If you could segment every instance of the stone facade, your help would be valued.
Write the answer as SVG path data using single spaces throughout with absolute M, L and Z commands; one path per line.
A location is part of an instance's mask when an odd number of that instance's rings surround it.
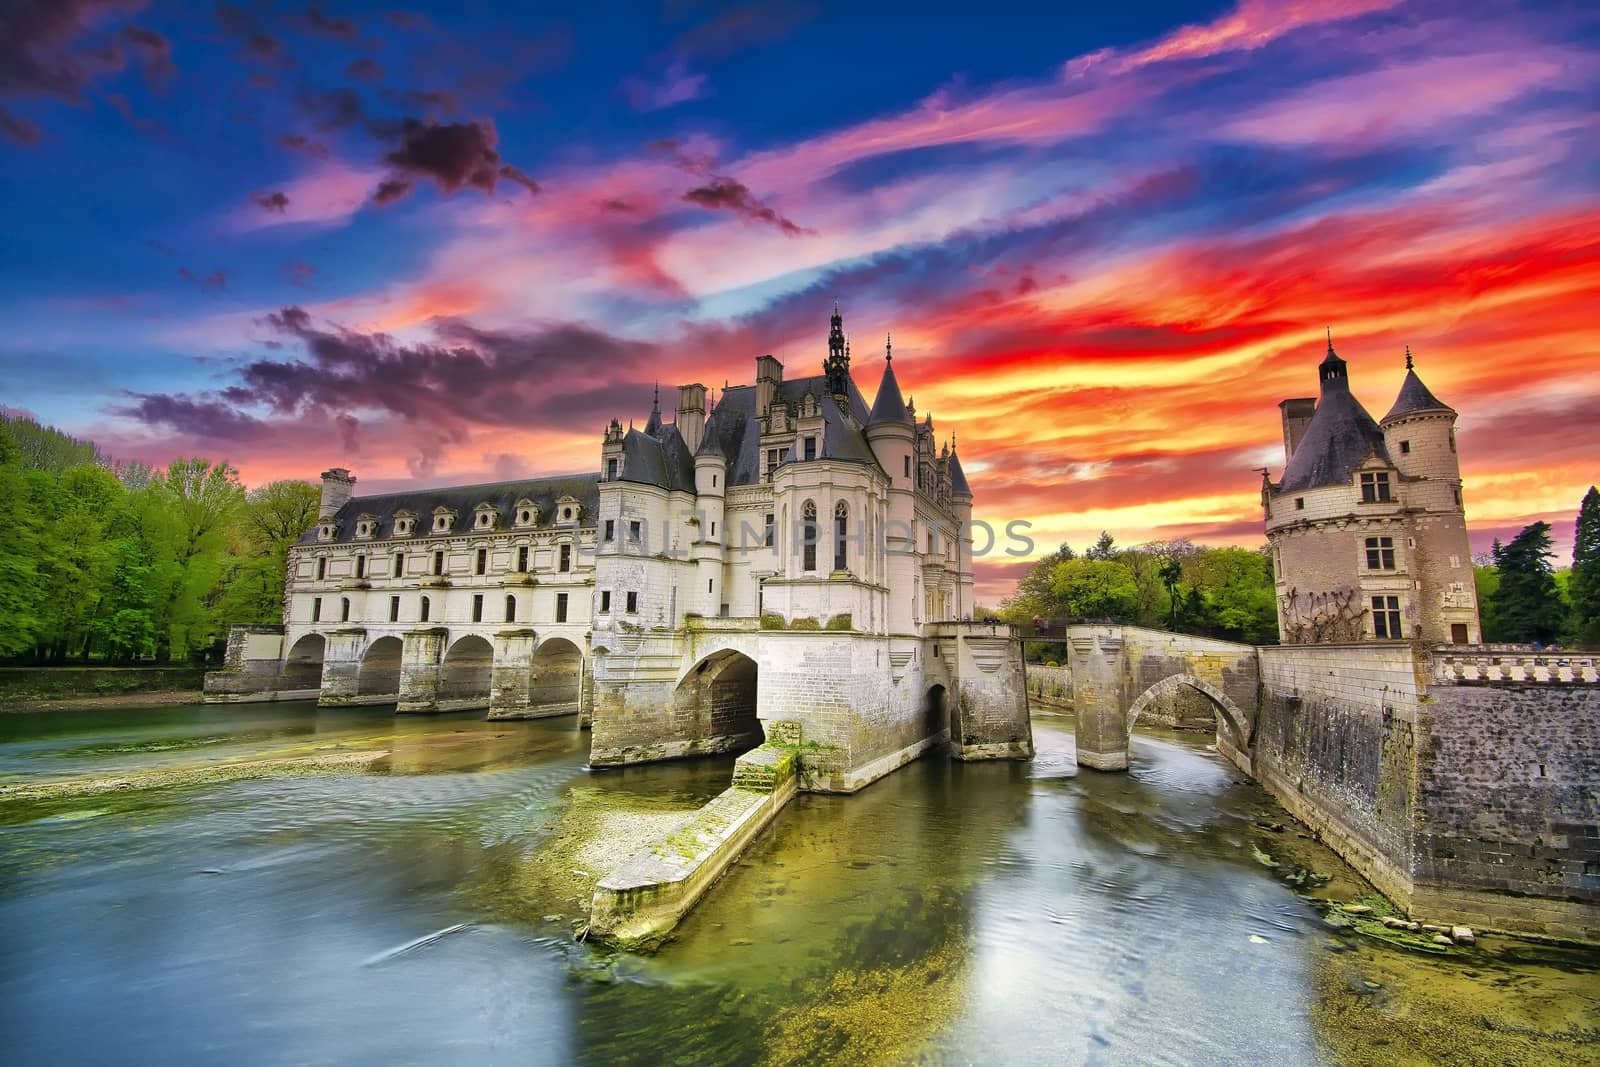
M 972 498 L 953 441 L 938 443 L 931 414 L 920 420 L 901 395 L 889 348 L 870 409 L 851 376 L 849 346 L 836 308 L 821 375 L 786 379 L 780 361 L 760 355 L 752 384 L 727 387 L 712 405 L 702 384 L 680 386 L 675 421 L 663 420 L 659 398 L 641 429 L 612 420 L 600 439 L 600 473 L 370 496 L 355 496 L 355 478 L 343 467 L 324 472 L 319 522 L 290 552 L 284 628 L 240 650 L 207 690 L 217 699 L 266 699 L 314 692 L 324 704 L 393 703 L 404 713 L 486 707 L 491 719 L 577 713 L 592 727 L 591 764 L 605 766 L 751 748 L 775 720 L 801 723 L 810 746 L 798 772 L 803 788 L 851 791 L 953 737 L 958 757 L 1031 756 L 1018 647 L 1006 629 L 972 624 Z
M 1418 379 L 1407 351 L 1407 377 L 1393 409 L 1377 424 L 1350 392 L 1346 365 L 1330 345 L 1320 369 L 1322 399 L 1292 399 L 1281 403 L 1285 445 L 1285 471 L 1278 483 L 1265 478 L 1262 497 L 1274 565 L 1280 635 L 1290 643 L 1342 643 L 1370 640 L 1419 640 L 1432 644 L 1478 644 L 1481 640 L 1454 427 L 1457 413 L 1436 399 Z

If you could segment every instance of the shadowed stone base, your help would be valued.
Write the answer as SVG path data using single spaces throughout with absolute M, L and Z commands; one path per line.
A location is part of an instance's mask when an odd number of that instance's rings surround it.
M 526 706 L 518 708 L 495 708 L 492 704 L 486 717 L 488 721 L 527 720 L 579 714 L 580 709 L 579 702 L 573 701 L 564 703 L 549 704 L 540 706 Z
M 1077 752 L 1076 760 L 1079 765 L 1102 771 L 1126 771 L 1129 766 L 1128 752 L 1124 749 L 1110 752 L 1090 752 L 1080 747 Z
M 1008 760 L 1031 760 L 1035 754 L 1031 739 L 973 744 L 952 744 L 951 753 L 952 758 L 963 761 Z
M 678 741 L 610 748 L 591 747 L 589 765 L 595 768 L 620 766 L 727 753 L 752 746 L 761 740 L 760 734 L 721 735 L 685 741 Z

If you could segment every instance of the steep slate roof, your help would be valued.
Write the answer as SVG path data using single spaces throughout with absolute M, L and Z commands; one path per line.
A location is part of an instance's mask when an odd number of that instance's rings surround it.
M 726 388 L 709 418 L 700 454 L 716 448 L 728 463 L 727 484 L 733 486 L 756 484 L 759 480 L 760 465 L 759 444 L 760 430 L 755 408 L 757 389 L 752 385 Z M 825 425 L 818 457 L 877 466 L 877 458 L 860 430 L 849 423 L 827 388 L 826 376 L 804 377 L 777 382 L 776 400 L 795 407 L 808 392 L 816 397 Z M 858 425 L 864 425 L 868 418 L 867 406 L 855 383 L 851 379 L 847 401 L 850 413 Z M 785 460 L 795 459 L 792 450 Z
M 1437 399 L 1425 385 L 1415 371 L 1409 366 L 1410 358 L 1408 350 L 1408 370 L 1395 403 L 1384 417 L 1384 422 L 1403 416 L 1428 411 L 1436 411 L 1454 413 L 1452 409 Z
M 597 514 L 599 474 L 595 473 L 415 490 L 351 498 L 335 514 L 339 524 L 333 543 L 354 542 L 357 516 L 370 513 L 378 523 L 377 534 L 368 541 L 392 538 L 394 514 L 405 509 L 416 515 L 416 532 L 406 539 L 454 536 L 473 533 L 474 508 L 487 501 L 499 509 L 502 531 L 508 526 L 518 500 L 526 497 L 538 505 L 540 512 L 539 530 L 554 527 L 555 503 L 562 495 L 577 499 L 584 510 L 581 524 L 592 525 Z M 446 534 L 432 532 L 432 511 L 442 505 L 458 512 L 453 532 Z M 315 526 L 300 536 L 299 544 L 317 543 Z
M 972 495 L 956 452 L 952 450 L 949 454 L 949 466 L 948 466 L 952 495 Z
M 1277 487 L 1280 493 L 1350 483 L 1356 468 L 1372 453 L 1390 463 L 1381 429 L 1350 392 L 1346 364 L 1334 351 L 1330 342 L 1327 355 L 1320 366 L 1321 396 L 1314 413 Z
M 630 428 L 623 439 L 623 460 L 618 480 L 647 484 L 670 490 L 695 491 L 693 456 L 674 424 L 661 424 L 659 411 L 653 411 L 645 432 Z
M 894 423 L 912 424 L 913 420 L 906 407 L 895 375 L 892 368 L 892 360 L 886 359 L 884 372 L 866 425 Z

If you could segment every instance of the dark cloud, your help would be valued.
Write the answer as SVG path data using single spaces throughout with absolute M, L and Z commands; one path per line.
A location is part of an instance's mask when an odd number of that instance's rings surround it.
M 316 273 L 316 269 L 312 264 L 298 260 L 284 266 L 284 275 L 292 284 L 303 285 L 309 283 Z
M 164 426 L 180 433 L 201 437 L 225 440 L 236 440 L 255 437 L 267 427 L 263 421 L 218 400 L 161 394 L 129 393 L 132 403 L 111 408 L 114 414 L 132 418 L 151 426 Z
M 329 154 L 329 150 L 326 145 L 299 134 L 289 134 L 281 137 L 278 142 L 284 147 L 293 151 L 298 151 L 317 158 L 326 158 Z
M 733 7 L 723 11 L 713 18 L 686 31 L 675 42 L 672 50 L 682 57 L 709 60 L 718 60 L 779 39 L 810 18 L 814 13 L 811 7 L 778 3 L 768 4 L 763 3 Z
M 345 76 L 374 83 L 382 81 L 385 75 L 383 67 L 370 57 L 361 57 L 348 65 L 345 70 Z
M 388 179 L 380 182 L 373 195 L 373 203 L 382 206 L 403 199 L 410 191 L 412 182 L 402 179 Z
M 344 129 L 367 119 L 359 94 L 346 86 L 327 90 L 304 90 L 299 94 L 298 101 L 301 110 L 319 130 L 329 132 Z
M 359 38 L 359 29 L 353 21 L 347 18 L 329 16 L 315 3 L 306 8 L 304 19 L 306 26 L 313 31 L 322 35 L 355 43 Z
M 9 0 L 0 6 L 0 94 L 20 98 L 49 98 L 81 107 L 93 82 L 122 72 L 131 60 L 138 65 L 153 88 L 159 88 L 177 71 L 172 62 L 170 42 L 161 34 L 129 23 L 110 31 L 105 24 L 142 6 L 129 0 Z M 0 135 L 24 145 L 37 145 L 44 136 L 36 122 L 0 106 Z
M 318 324 L 301 308 L 291 306 L 266 317 L 262 323 L 305 354 L 298 358 L 262 358 L 237 367 L 235 382 L 216 392 L 196 394 L 131 394 L 136 402 L 118 411 L 149 424 L 200 436 L 234 440 L 254 433 L 267 440 L 315 429 L 321 435 L 337 432 L 347 452 L 358 450 L 363 435 L 374 432 L 411 450 L 406 460 L 414 477 L 430 477 L 447 446 L 465 441 L 475 424 L 519 428 L 534 424 L 554 429 L 598 433 L 612 414 L 638 409 L 649 395 L 645 370 L 660 361 L 656 346 L 616 338 L 581 324 L 563 323 L 523 332 L 482 330 L 457 320 L 438 321 L 434 343 L 400 344 L 391 337 Z M 598 364 L 609 368 L 609 384 L 593 387 L 588 370 Z M 619 380 L 637 370 L 638 381 Z
M 495 147 L 497 135 L 491 122 L 436 123 L 408 117 L 399 126 L 397 147 L 384 156 L 385 162 L 410 175 L 433 180 L 442 193 L 449 194 L 465 188 L 475 188 L 491 194 L 500 178 L 512 181 L 535 193 L 539 191 L 538 183 L 517 167 L 503 162 Z M 409 187 L 409 182 L 397 177 L 383 183 L 374 199 L 380 203 L 399 198 Z M 385 190 L 399 182 L 405 185 L 386 196 Z
M 455 112 L 460 109 L 460 99 L 456 94 L 443 90 L 396 90 L 386 89 L 381 93 L 385 100 L 404 110 L 418 112 L 428 115 Z
M 732 211 L 748 219 L 776 226 L 788 235 L 796 236 L 812 232 L 801 227 L 760 201 L 740 182 L 728 176 L 713 176 L 709 183 L 692 189 L 684 194 L 683 200 L 711 210 L 723 210 Z
M 226 275 L 221 267 L 202 277 L 186 267 L 179 267 L 177 273 L 181 278 L 198 284 L 203 291 L 223 291 L 226 287 Z
M 259 192 L 251 196 L 252 202 L 269 212 L 283 214 L 290 201 L 288 196 L 281 191 Z
M 224 33 L 237 40 L 242 46 L 247 56 L 258 61 L 276 65 L 293 66 L 294 60 L 280 39 L 263 27 L 255 14 L 233 4 L 221 3 L 215 9 L 216 21 Z

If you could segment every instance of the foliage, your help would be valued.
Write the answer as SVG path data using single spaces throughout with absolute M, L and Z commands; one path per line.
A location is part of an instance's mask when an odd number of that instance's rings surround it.
M 1517 642 L 1551 643 L 1561 634 L 1565 612 L 1550 561 L 1553 555 L 1549 524 L 1540 520 L 1525 528 L 1508 544 L 1496 547 L 1494 558 L 1500 580 L 1491 601 L 1499 639 Z
M 1575 525 L 1573 562 L 1569 580 L 1568 591 L 1571 608 L 1572 631 L 1577 642 L 1587 646 L 1600 645 L 1600 490 L 1591 485 L 1582 500 Z
M 0 657 L 48 663 L 98 656 L 119 664 L 139 660 L 184 661 L 217 645 L 231 624 L 279 622 L 287 548 L 315 521 L 318 489 L 303 482 L 275 482 L 246 494 L 232 466 L 197 458 L 176 461 L 159 471 L 140 464 L 113 464 L 93 445 L 28 420 L 0 418 L 0 507 L 7 518 L 0 526 Z
M 822 628 L 817 618 L 809 616 L 798 616 L 789 621 L 788 629 L 794 631 L 818 631 Z
M 1033 618 L 1109 620 L 1253 643 L 1272 643 L 1278 640 L 1274 586 L 1267 554 L 1240 548 L 1204 548 L 1185 540 L 1118 549 L 1110 533 L 1104 533 L 1081 559 L 1067 544 L 1037 562 L 1019 579 L 1015 595 L 1001 602 L 1000 616 L 1027 628 Z M 1030 648 L 1042 658 L 1044 649 Z
M 853 617 L 851 613 L 842 613 L 830 617 L 826 624 L 825 629 L 832 631 L 849 631 L 853 629 Z
M 786 622 L 784 618 L 781 614 L 773 613 L 763 613 L 760 617 L 759 625 L 761 630 L 782 630 L 786 629 Z

